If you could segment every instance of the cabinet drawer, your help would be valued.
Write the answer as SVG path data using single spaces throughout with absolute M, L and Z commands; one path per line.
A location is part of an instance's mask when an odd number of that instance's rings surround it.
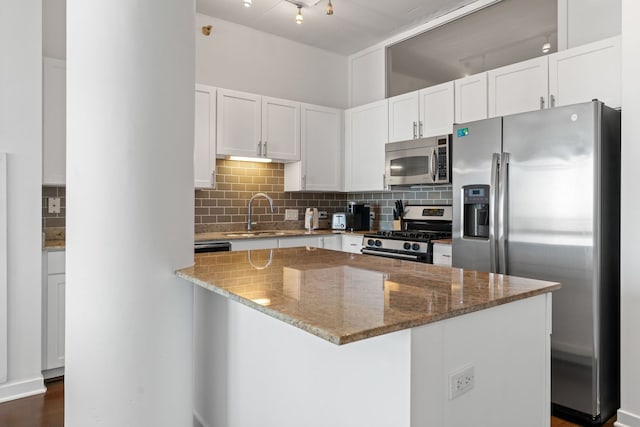
M 452 250 L 451 245 L 445 244 L 440 244 L 436 243 L 433 247 L 433 265 L 439 265 L 452 266 L 452 257 L 451 259 Z
M 65 251 L 49 251 L 47 254 L 47 274 L 60 274 L 65 272 Z

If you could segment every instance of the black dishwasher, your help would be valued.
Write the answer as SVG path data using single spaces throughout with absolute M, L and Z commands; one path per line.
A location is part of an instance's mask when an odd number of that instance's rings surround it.
M 200 242 L 195 242 L 194 247 L 194 252 L 197 253 L 220 252 L 225 252 L 231 250 L 231 242 L 209 241 L 202 241 Z

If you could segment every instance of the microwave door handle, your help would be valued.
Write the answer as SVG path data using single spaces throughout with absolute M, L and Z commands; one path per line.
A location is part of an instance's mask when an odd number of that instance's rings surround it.
M 490 272 L 495 273 L 499 272 L 497 263 L 498 261 L 496 234 L 497 236 L 496 227 L 497 229 L 498 219 L 496 197 L 496 193 L 498 188 L 499 182 L 498 170 L 499 166 L 499 158 L 500 154 L 493 152 L 491 164 L 491 176 L 489 196 L 489 244 L 490 266 Z
M 509 153 L 503 153 L 501 157 L 499 192 L 499 206 L 498 219 L 499 223 L 498 234 L 498 243 L 499 257 L 498 261 L 501 274 L 508 274 L 507 266 L 506 235 L 508 228 L 508 180 L 509 158 Z
M 436 148 L 433 148 L 432 154 L 431 157 L 431 172 L 432 182 L 436 183 L 436 160 L 437 156 L 436 152 Z

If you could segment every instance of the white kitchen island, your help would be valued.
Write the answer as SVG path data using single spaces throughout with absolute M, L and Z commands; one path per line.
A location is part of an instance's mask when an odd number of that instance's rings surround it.
M 194 313 L 195 387 L 194 417 L 200 425 L 208 427 L 274 426 L 280 427 L 361 426 L 365 427 L 480 426 L 548 426 L 550 418 L 550 371 L 551 293 L 559 284 L 319 249 L 297 248 L 253 251 L 249 265 L 247 252 L 197 254 L 195 266 L 177 273 L 196 284 Z M 461 372 L 459 384 L 466 383 L 472 367 L 473 387 L 452 400 L 451 377 Z

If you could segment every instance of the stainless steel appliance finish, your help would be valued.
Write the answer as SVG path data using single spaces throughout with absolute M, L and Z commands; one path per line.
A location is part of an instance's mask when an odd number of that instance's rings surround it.
M 332 215 L 332 224 L 331 228 L 335 230 L 346 230 L 347 226 L 347 214 L 345 213 L 335 213 L 333 214 Z
M 363 238 L 363 246 L 362 253 L 372 255 L 409 260 L 426 263 L 433 263 L 433 240 L 451 238 L 452 207 L 448 205 L 426 206 L 422 205 L 404 206 L 403 230 L 397 231 L 381 231 L 377 233 L 365 234 Z
M 200 242 L 195 242 L 194 247 L 194 253 L 207 253 L 212 252 L 231 251 L 231 242 L 209 241 L 202 241 Z
M 430 184 L 445 184 L 451 182 L 450 171 L 450 135 L 441 136 L 385 144 L 386 180 L 386 186 Z
M 552 373 L 551 389 L 554 411 L 579 417 L 588 422 L 605 422 L 619 407 L 619 251 L 620 113 L 596 101 L 586 103 L 490 119 L 454 126 L 455 159 L 453 165 L 453 266 L 560 282 L 563 288 L 553 294 Z M 478 185 L 489 186 L 488 237 L 465 236 L 464 188 Z

